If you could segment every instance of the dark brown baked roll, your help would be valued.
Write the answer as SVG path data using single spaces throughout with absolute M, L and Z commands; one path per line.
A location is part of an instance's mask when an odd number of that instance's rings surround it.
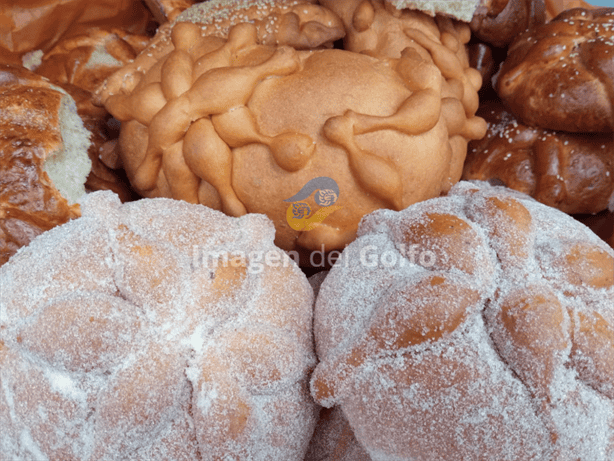
M 484 139 L 470 142 L 462 179 L 493 180 L 532 196 L 543 203 L 569 213 L 595 213 L 605 209 L 614 202 L 614 137 L 610 134 L 575 134 L 530 127 L 519 122 L 497 100 L 483 104 L 477 113 L 488 121 L 488 130 Z
M 510 45 L 507 57 L 498 76 L 496 88 L 501 99 L 522 122 L 531 126 L 574 132 L 614 132 L 614 40 L 614 8 L 587 9 L 576 8 L 565 11 L 548 23 L 524 33 Z

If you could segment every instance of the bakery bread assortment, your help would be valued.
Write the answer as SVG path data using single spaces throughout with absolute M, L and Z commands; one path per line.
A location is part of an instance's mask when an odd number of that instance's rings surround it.
M 104 108 L 94 105 L 92 94 L 111 74 L 131 62 L 145 47 L 151 38 L 143 34 L 134 34 L 122 29 L 97 27 L 89 29 L 81 34 L 72 34 L 67 38 L 61 40 L 49 50 L 42 54 L 39 62 L 26 55 L 22 60 L 31 70 L 66 90 L 76 100 L 78 113 L 90 135 L 91 144 L 88 153 L 93 166 L 86 182 L 86 189 L 91 190 L 114 190 L 124 202 L 138 197 L 132 189 L 122 169 L 121 160 L 116 151 L 116 145 L 119 134 L 119 125 Z
M 497 460 L 608 461 L 614 458 L 614 120 L 612 105 L 614 8 L 596 8 L 581 0 L 129 0 L 32 0 L 0 10 L 5 32 L 0 38 L 0 446 L 1 459 L 201 461 L 213 459 L 307 461 Z
M 489 101 L 481 104 L 478 114 L 488 122 L 488 131 L 483 139 L 471 142 L 463 174 L 464 179 L 494 181 L 532 196 L 543 203 L 571 214 L 597 213 L 614 205 L 614 137 L 612 133 L 569 133 L 528 126 L 520 122 L 498 101 Z
M 614 411 L 614 250 L 573 218 L 511 189 L 461 181 L 445 196 L 417 203 L 400 212 L 379 209 L 362 220 L 357 239 L 349 245 L 322 283 L 314 310 L 314 333 L 319 361 L 311 380 L 312 395 L 324 407 L 340 406 L 358 441 L 374 460 L 490 459 L 609 460 L 614 456 L 613 428 Z
M 136 34 L 117 28 L 89 28 L 81 34 L 71 34 L 68 38 L 62 39 L 40 57 L 40 63 L 33 64 L 28 68 L 58 84 L 71 84 L 89 92 L 93 92 L 113 73 L 132 61 L 148 44 L 150 37 L 144 34 Z
M 23 55 L 38 50 L 44 52 L 50 49 L 61 39 L 73 34 L 78 35 L 97 27 L 114 27 L 127 30 L 131 33 L 143 33 L 152 15 L 140 0 L 31 0 L 25 1 L 9 0 L 4 2 L 0 11 L 0 22 L 2 29 L 0 36 L 0 63 L 16 65 L 21 64 Z
M 110 190 L 88 194 L 82 202 L 82 217 L 45 233 L 0 268 L 0 378 L 3 386 L 0 395 L 0 443 L 3 459 L 140 460 L 199 460 L 203 459 L 302 460 L 314 428 L 318 410 L 308 392 L 308 376 L 315 363 L 311 328 L 313 292 L 307 280 L 295 263 L 273 244 L 274 226 L 264 217 L 253 214 L 235 219 L 205 207 L 168 199 L 143 200 L 122 204 Z
M 487 80 L 494 72 L 494 92 L 485 97 L 498 99 L 482 102 L 478 114 L 488 121 L 488 131 L 483 139 L 470 142 L 462 178 L 493 181 L 529 194 L 543 203 L 571 214 L 591 214 L 614 208 L 614 126 L 612 122 L 612 72 L 614 9 L 582 6 L 563 11 L 546 23 L 527 30 L 511 43 L 499 70 L 491 47 L 478 43 L 472 44 L 471 61 Z M 576 6 L 577 2 L 552 2 L 547 2 L 549 14 L 553 14 L 568 6 Z
M 26 245 L 40 233 L 79 215 L 79 206 L 77 201 L 85 192 L 84 184 L 91 167 L 87 152 L 90 145 L 89 133 L 84 127 L 74 101 L 68 93 L 24 68 L 0 64 L 0 265 L 5 263 L 21 246 Z
M 158 55 L 158 61 L 150 66 L 142 60 L 139 75 L 127 68 L 110 77 L 100 96 L 108 111 L 122 123 L 119 150 L 132 185 L 144 196 L 168 196 L 217 208 L 234 217 L 248 212 L 265 213 L 277 225 L 276 244 L 285 250 L 339 250 L 353 239 L 359 220 L 367 213 L 382 206 L 399 209 L 446 191 L 460 178 L 468 140 L 482 137 L 486 128 L 483 120 L 473 116 L 478 107 L 477 90 L 482 82 L 478 72 L 468 68 L 465 46 L 470 30 L 443 20 L 439 29 L 435 20 L 423 15 L 407 34 L 416 43 L 397 56 L 384 59 L 339 49 L 310 49 L 331 43 L 343 35 L 343 26 L 333 13 L 324 7 L 292 1 L 274 6 L 285 14 L 272 13 L 257 20 L 273 33 L 269 37 L 258 24 L 241 23 L 229 28 L 227 38 L 203 34 L 193 7 L 183 12 L 170 30 L 172 46 L 162 53 L 162 39 L 158 40 L 155 51 L 144 50 L 142 56 Z M 315 178 L 328 178 L 337 184 L 338 209 L 316 227 L 305 230 L 288 218 L 288 199 L 295 196 Z M 451 40 L 439 41 L 440 27 Z M 321 210 L 312 199 L 304 201 L 309 207 Z M 197 18 L 192 22 L 183 22 L 183 18 Z

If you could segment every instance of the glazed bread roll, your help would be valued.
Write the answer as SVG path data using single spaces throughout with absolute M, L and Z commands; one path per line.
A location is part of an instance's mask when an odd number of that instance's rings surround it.
M 520 122 L 497 101 L 489 101 L 482 104 L 477 113 L 488 122 L 488 131 L 483 139 L 470 142 L 466 161 L 464 165 L 463 179 L 495 181 L 532 196 L 541 202 L 570 214 L 585 213 L 597 213 L 608 208 L 614 208 L 614 138 L 612 134 L 568 133 L 530 127 Z
M 509 47 L 507 57 L 502 66 L 497 79 L 496 89 L 501 99 L 516 117 L 527 125 L 549 129 L 573 132 L 613 132 L 614 128 L 613 94 L 611 90 L 614 80 L 614 70 L 611 64 L 614 51 L 614 8 L 585 9 L 575 8 L 563 12 L 551 21 L 533 30 L 528 30 L 517 38 Z
M 226 459 L 303 461 L 318 412 L 308 392 L 308 375 L 315 363 L 311 326 L 313 293 L 308 281 L 291 259 L 273 245 L 274 228 L 264 216 L 251 215 L 236 219 L 205 207 L 167 199 L 140 200 L 122 205 L 111 191 L 89 193 L 82 202 L 83 216 L 43 234 L 0 268 L 0 378 L 3 386 L 0 395 L 0 438 L 3 457 L 15 461 L 35 459 L 72 460 L 197 460 Z
M 146 196 L 167 196 L 209 206 L 236 217 L 249 212 L 264 213 L 276 223 L 276 244 L 285 250 L 338 250 L 353 239 L 361 216 L 382 206 L 397 209 L 444 192 L 460 178 L 467 140 L 480 138 L 485 133 L 485 121 L 472 115 L 477 108 L 477 89 L 481 81 L 477 72 L 466 72 L 459 58 L 438 41 L 437 24 L 429 18 L 432 37 L 416 31 L 417 44 L 395 58 L 382 59 L 338 49 L 299 50 L 285 45 L 270 45 L 267 36 L 262 37 L 257 24 L 240 23 L 229 29 L 228 39 L 202 34 L 201 27 L 189 22 L 178 22 L 171 28 L 172 48 L 144 73 L 132 89 L 131 70 L 123 69 L 109 79 L 103 94 L 105 106 L 121 123 L 120 150 L 128 176 L 138 192 Z M 289 9 L 287 15 L 300 23 L 295 27 L 278 20 L 299 35 L 286 37 L 284 42 L 320 45 L 343 35 L 342 23 L 328 21 L 336 16 L 325 8 L 308 5 Z M 458 71 L 468 83 L 449 84 L 442 74 Z M 312 195 L 315 190 L 330 194 L 328 203 Z M 298 10 L 312 14 L 313 20 L 299 18 Z M 300 202 L 304 209 L 296 208 L 287 201 Z M 328 213 L 314 224 L 316 213 Z M 117 87 L 118 77 L 127 84 Z M 339 28 L 342 35 L 332 35 Z
M 24 68 L 0 65 L 0 179 L 0 264 L 4 264 L 19 247 L 27 244 L 38 234 L 79 215 L 79 206 L 76 201 L 85 193 L 84 183 L 91 167 L 87 152 L 90 145 L 90 133 L 84 128 L 73 99 L 63 90 Z
M 314 331 L 319 362 L 311 378 L 312 396 L 324 407 L 340 406 L 358 441 L 374 460 L 444 460 L 490 459 L 514 461 L 531 459 L 605 461 L 614 457 L 614 250 L 584 226 L 567 215 L 515 191 L 478 182 L 458 182 L 447 196 L 417 203 L 400 212 L 379 209 L 362 220 L 357 239 L 346 248 L 321 285 L 314 312 Z

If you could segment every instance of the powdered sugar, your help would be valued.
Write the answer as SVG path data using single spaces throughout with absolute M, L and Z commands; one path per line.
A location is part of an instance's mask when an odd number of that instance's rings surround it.
M 321 286 L 313 315 L 317 352 L 321 361 L 312 378 L 312 393 L 322 405 L 341 405 L 357 437 L 374 460 L 555 459 L 610 460 L 614 455 L 614 403 L 610 396 L 614 348 L 608 332 L 614 332 L 614 251 L 577 221 L 518 192 L 478 182 L 462 182 L 454 186 L 447 197 L 420 202 L 399 213 L 381 209 L 362 219 L 357 240 L 348 246 Z M 396 264 L 385 263 L 394 259 L 385 252 L 397 255 Z M 418 257 L 429 250 L 435 258 Z
M 249 453 L 250 459 L 302 459 L 315 423 L 316 408 L 306 390 L 307 372 L 314 364 L 311 324 L 312 289 L 301 271 L 273 245 L 274 227 L 264 216 L 253 215 L 235 219 L 201 206 L 165 199 L 149 199 L 122 205 L 110 191 L 89 194 L 82 203 L 83 217 L 46 232 L 0 268 L 0 356 L 2 380 L 0 422 L 7 432 L 0 438 L 2 450 L 16 460 L 45 456 L 50 459 L 204 459 Z M 254 266 L 259 254 L 276 254 L 275 264 Z M 238 415 L 233 424 L 225 415 Z

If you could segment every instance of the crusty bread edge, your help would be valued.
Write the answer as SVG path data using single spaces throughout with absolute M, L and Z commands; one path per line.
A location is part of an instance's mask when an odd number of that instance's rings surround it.
M 75 204 L 86 192 L 84 185 L 92 166 L 91 161 L 88 155 L 88 150 L 91 144 L 90 139 L 91 134 L 84 126 L 82 120 L 78 114 L 75 101 L 66 91 L 52 84 L 53 89 L 62 93 L 59 115 L 60 130 L 62 141 L 61 148 L 48 155 L 43 164 L 43 169 L 47 174 L 55 187 L 71 206 Z

